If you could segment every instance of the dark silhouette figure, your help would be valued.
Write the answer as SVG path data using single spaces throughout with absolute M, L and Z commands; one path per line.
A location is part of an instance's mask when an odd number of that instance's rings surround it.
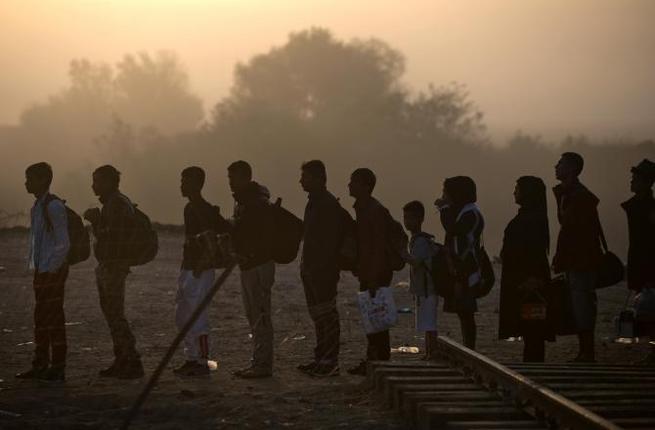
M 310 316 L 314 323 L 316 335 L 316 346 L 314 350 L 314 360 L 308 364 L 298 366 L 299 370 L 315 376 L 333 376 L 339 373 L 338 361 L 340 330 L 339 316 L 336 303 L 337 289 L 339 278 L 339 253 L 344 231 L 342 213 L 343 209 L 336 198 L 326 188 L 327 176 L 324 164 L 317 159 L 302 164 L 300 183 L 304 191 L 308 192 L 308 201 L 305 209 L 303 222 L 304 228 L 302 257 L 300 269 L 306 299 Z
M 548 256 L 550 239 L 548 222 L 546 188 L 544 183 L 539 177 L 525 176 L 518 179 L 514 192 L 515 201 L 520 207 L 517 215 L 510 221 L 505 230 L 501 254 L 502 264 L 499 322 L 499 339 L 522 336 L 524 344 L 523 361 L 528 362 L 543 362 L 545 358 L 545 340 L 555 341 L 555 337 L 551 326 L 545 319 L 521 320 L 521 306 L 527 304 L 541 304 L 545 306 L 548 295 L 548 284 L 551 276 Z
M 112 339 L 115 358 L 111 366 L 101 371 L 99 376 L 123 379 L 133 379 L 143 377 L 144 371 L 140 356 L 136 349 L 136 341 L 125 315 L 125 284 L 129 269 L 129 247 L 133 245 L 131 239 L 135 226 L 135 208 L 129 199 L 119 191 L 120 173 L 116 168 L 110 165 L 104 165 L 94 170 L 92 188 L 102 205 L 102 209 L 94 208 L 86 210 L 83 217 L 91 223 L 95 238 L 94 253 L 98 263 L 95 271 L 101 309 L 109 327 Z
M 47 163 L 41 162 L 29 166 L 25 171 L 26 180 L 25 184 L 27 192 L 34 195 L 36 200 L 31 210 L 29 267 L 34 270 L 33 286 L 35 297 L 34 322 L 34 335 L 35 351 L 31 369 L 17 374 L 16 378 L 27 379 L 38 379 L 62 382 L 65 378 L 65 371 L 67 346 L 64 309 L 63 305 L 65 284 L 68 274 L 67 254 L 70 246 L 70 241 L 67 228 L 68 224 L 66 209 L 62 201 L 50 194 L 50 187 L 53 177 L 52 167 Z
M 620 205 L 625 211 L 628 219 L 629 239 L 627 274 L 628 288 L 635 291 L 640 292 L 647 288 L 655 288 L 655 202 L 652 189 L 655 178 L 655 163 L 645 159 L 632 169 L 632 177 L 630 187 L 635 196 Z M 649 336 L 651 341 L 655 341 L 655 323 L 638 322 L 639 336 Z M 644 360 L 644 364 L 655 364 L 655 344 Z
M 595 362 L 594 334 L 597 312 L 597 298 L 595 290 L 599 265 L 603 254 L 600 239 L 600 224 L 597 207 L 600 200 L 579 181 L 579 176 L 583 170 L 584 160 L 578 153 L 568 152 L 563 154 L 555 168 L 556 177 L 561 182 L 553 190 L 557 202 L 560 227 L 555 255 L 553 259 L 553 272 L 558 273 L 565 273 L 569 283 L 572 308 L 579 340 L 579 354 L 572 360 L 578 362 Z
M 389 254 L 391 214 L 372 194 L 376 184 L 376 177 L 370 169 L 364 168 L 358 168 L 352 174 L 348 185 L 350 194 L 355 200 L 354 206 L 356 213 L 356 225 L 358 249 L 358 260 L 356 272 L 360 286 L 360 291 L 368 291 L 373 297 L 378 288 L 389 286 L 392 280 L 393 270 Z M 374 360 L 390 360 L 390 344 L 389 329 L 372 334 L 367 334 L 367 348 L 366 359 L 357 366 L 348 370 L 349 374 L 366 375 L 366 362 Z
M 231 232 L 232 242 L 239 266 L 244 306 L 253 337 L 254 351 L 251 365 L 235 372 L 236 376 L 244 378 L 263 378 L 272 376 L 273 360 L 273 338 L 274 334 L 271 315 L 271 291 L 275 277 L 275 264 L 272 258 L 272 242 L 273 226 L 271 213 L 270 194 L 267 188 L 252 180 L 252 168 L 246 161 L 236 161 L 228 167 L 229 184 L 235 201 L 234 217 Z
M 471 178 L 463 176 L 456 176 L 445 180 L 443 186 L 443 196 L 434 203 L 440 211 L 440 219 L 445 231 L 445 245 L 448 249 L 453 259 L 456 275 L 455 292 L 449 297 L 445 297 L 444 306 L 444 311 L 457 314 L 460 321 L 464 346 L 475 349 L 477 331 L 474 314 L 477 310 L 477 302 L 472 288 L 482 280 L 479 263 L 479 257 L 481 245 L 480 240 L 484 227 L 484 220 L 479 208 L 476 204 L 477 198 L 476 184 Z
M 183 259 L 179 278 L 176 299 L 176 323 L 178 330 L 182 330 L 194 311 L 203 300 L 214 284 L 217 246 L 216 235 L 225 231 L 227 222 L 221 217 L 219 208 L 211 204 L 204 199 L 201 192 L 205 182 L 205 172 L 201 167 L 193 166 L 182 170 L 180 189 L 182 196 L 188 199 L 184 212 L 185 240 L 183 250 Z M 209 374 L 208 360 L 209 356 L 209 321 L 206 309 L 199 317 L 184 339 L 184 352 L 186 359 L 185 363 L 173 371 L 180 376 L 205 376 Z

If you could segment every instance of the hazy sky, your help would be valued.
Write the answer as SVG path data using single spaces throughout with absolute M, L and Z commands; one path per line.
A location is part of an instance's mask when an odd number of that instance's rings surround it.
M 314 26 L 328 27 L 340 39 L 378 37 L 404 53 L 407 61 L 406 84 L 415 89 L 456 80 L 469 86 L 473 98 L 485 113 L 493 136 L 504 136 L 518 129 L 555 137 L 568 132 L 610 136 L 655 137 L 655 0 L 401 0 L 203 0 L 97 0 L 2 0 L 0 4 L 0 123 L 16 123 L 23 108 L 50 95 L 66 84 L 68 61 L 79 56 L 114 63 L 127 52 L 174 50 L 186 65 L 194 89 L 209 107 L 229 91 L 234 64 L 285 42 L 288 33 Z

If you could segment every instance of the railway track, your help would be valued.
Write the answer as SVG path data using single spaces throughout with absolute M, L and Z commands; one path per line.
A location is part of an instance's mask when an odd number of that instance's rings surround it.
M 569 429 L 582 430 L 655 429 L 655 369 L 628 365 L 519 363 L 500 364 L 445 337 L 440 337 L 438 341 L 439 361 L 371 362 L 369 368 L 368 379 L 379 402 L 386 407 L 396 409 L 415 429 Z

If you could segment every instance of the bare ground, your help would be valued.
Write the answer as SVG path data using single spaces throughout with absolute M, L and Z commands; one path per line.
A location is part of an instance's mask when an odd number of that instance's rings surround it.
M 381 410 L 373 404 L 360 378 L 347 375 L 345 369 L 357 363 L 365 351 L 365 337 L 361 329 L 355 302 L 356 282 L 349 274 L 343 274 L 339 289 L 339 306 L 342 328 L 341 376 L 327 379 L 312 379 L 301 374 L 294 368 L 311 357 L 314 338 L 296 265 L 278 266 L 273 295 L 275 337 L 275 376 L 266 380 L 245 381 L 233 377 L 229 371 L 247 364 L 251 350 L 248 326 L 243 312 L 237 273 L 233 273 L 215 298 L 210 308 L 212 355 L 219 363 L 219 369 L 206 380 L 183 380 L 166 371 L 132 427 L 161 429 L 312 428 L 402 429 L 408 426 L 392 413 Z M 146 380 L 124 382 L 97 378 L 97 371 L 111 363 L 112 351 L 108 330 L 100 312 L 93 274 L 94 263 L 90 260 L 72 268 L 67 285 L 66 307 L 69 350 L 66 384 L 62 386 L 48 386 L 30 381 L 17 381 L 13 375 L 29 366 L 32 352 L 32 319 L 33 297 L 30 274 L 26 270 L 27 236 L 21 232 L 0 233 L 0 305 L 0 429 L 59 429 L 116 428 Z M 174 321 L 174 301 L 181 251 L 182 235 L 163 232 L 160 236 L 160 253 L 154 262 L 134 269 L 128 280 L 126 307 L 148 374 L 153 371 L 176 333 Z M 627 292 L 622 286 L 601 290 L 597 345 L 599 362 L 628 362 L 640 358 L 647 350 L 646 344 L 628 345 L 613 343 L 615 317 L 622 308 Z M 522 344 L 496 340 L 498 290 L 482 300 L 478 318 L 480 351 L 499 361 L 520 361 Z M 398 326 L 392 330 L 392 346 L 409 345 L 422 346 L 422 337 L 413 331 L 413 314 L 401 314 Z M 575 339 L 567 336 L 548 346 L 547 361 L 564 361 L 575 354 Z M 440 332 L 459 340 L 459 327 L 453 315 L 440 314 Z M 410 307 L 412 300 L 406 289 L 396 288 L 396 299 L 399 307 Z M 179 350 L 170 367 L 184 360 Z M 396 354 L 394 359 L 416 359 L 412 355 Z M 405 280 L 407 273 L 398 273 L 395 281 Z

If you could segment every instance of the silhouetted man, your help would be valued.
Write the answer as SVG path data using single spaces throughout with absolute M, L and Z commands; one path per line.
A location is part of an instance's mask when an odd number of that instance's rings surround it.
M 271 292 L 275 276 L 275 264 L 272 258 L 272 225 L 270 198 L 270 194 L 267 188 L 252 180 L 252 169 L 246 161 L 236 161 L 228 167 L 229 184 L 235 200 L 234 220 L 231 232 L 232 244 L 239 263 L 243 302 L 253 337 L 254 349 L 251 365 L 235 372 L 236 376 L 244 378 L 264 378 L 272 375 L 273 357 L 273 330 L 271 314 Z
M 625 211 L 628 219 L 629 239 L 627 274 L 628 288 L 637 292 L 641 292 L 648 288 L 655 289 L 655 202 L 652 189 L 655 178 L 655 163 L 645 159 L 636 166 L 631 169 L 632 175 L 630 186 L 634 196 L 621 205 Z M 651 315 L 651 322 L 638 321 L 639 336 L 649 336 L 651 341 L 655 343 L 655 322 L 655 315 Z M 655 364 L 655 344 L 643 362 L 643 364 Z
M 580 182 L 579 178 L 584 166 L 583 158 L 578 153 L 568 152 L 562 155 L 555 169 L 556 177 L 561 183 L 553 188 L 558 208 L 558 218 L 561 227 L 558 238 L 556 254 L 553 259 L 553 270 L 557 273 L 566 273 L 570 288 L 571 300 L 579 341 L 579 353 L 573 361 L 580 362 L 595 362 L 594 332 L 597 312 L 597 300 L 595 289 L 599 265 L 603 254 L 600 242 L 600 224 L 597 208 L 599 199 Z
M 315 326 L 316 338 L 316 346 L 314 350 L 314 360 L 307 364 L 298 366 L 298 369 L 313 376 L 335 376 L 339 374 L 338 362 L 340 326 L 336 302 L 339 274 L 338 257 L 343 234 L 342 219 L 342 209 L 338 201 L 326 188 L 327 176 L 324 164 L 317 159 L 302 164 L 300 183 L 304 191 L 308 192 L 308 201 L 304 214 L 304 222 L 303 247 L 301 265 L 301 276 L 309 312 Z
M 185 241 L 183 251 L 183 258 L 176 299 L 176 324 L 179 331 L 183 328 L 191 315 L 210 290 L 215 279 L 216 248 L 211 246 L 215 243 L 215 236 L 224 230 L 226 221 L 220 216 L 219 208 L 208 203 L 201 194 L 205 181 L 205 172 L 201 167 L 193 166 L 183 170 L 181 174 L 181 194 L 189 200 L 184 209 Z M 209 374 L 208 360 L 209 356 L 209 324 L 207 310 L 204 310 L 184 339 L 184 353 L 187 361 L 173 372 L 180 376 L 205 376 Z
M 135 208 L 129 199 L 119 191 L 120 173 L 116 168 L 110 165 L 104 165 L 94 170 L 92 188 L 102 204 L 102 209 L 92 208 L 85 211 L 84 216 L 92 225 L 95 238 L 94 253 L 99 264 L 95 271 L 101 309 L 109 327 L 113 343 L 115 359 L 110 367 L 99 372 L 100 376 L 124 379 L 132 379 L 142 377 L 144 372 L 140 356 L 136 350 L 135 339 L 125 315 L 124 307 L 126 278 L 129 272 L 129 263 L 128 259 L 130 242 L 135 226 Z
M 25 187 L 28 193 L 33 194 L 36 199 L 31 211 L 29 267 L 34 270 L 33 286 L 35 295 L 34 324 L 34 333 L 35 353 L 31 369 L 16 375 L 17 378 L 28 379 L 36 378 L 47 381 L 64 382 L 67 346 L 65 327 L 65 318 L 63 305 L 65 284 L 68 274 L 67 256 L 70 245 L 68 230 L 67 212 L 63 202 L 51 194 L 49 190 L 53 177 L 51 166 L 44 161 L 27 167 Z
M 379 288 L 389 286 L 392 279 L 393 271 L 388 252 L 391 216 L 389 212 L 379 201 L 371 196 L 376 184 L 376 177 L 370 169 L 364 168 L 358 168 L 352 173 L 349 184 L 349 194 L 355 198 L 356 223 L 358 250 L 358 260 L 356 273 L 360 284 L 360 291 L 368 291 L 373 297 Z M 385 330 L 371 334 L 367 334 L 367 350 L 366 359 L 357 366 L 348 370 L 349 374 L 366 375 L 367 361 L 376 360 L 390 360 L 390 344 L 389 331 Z

